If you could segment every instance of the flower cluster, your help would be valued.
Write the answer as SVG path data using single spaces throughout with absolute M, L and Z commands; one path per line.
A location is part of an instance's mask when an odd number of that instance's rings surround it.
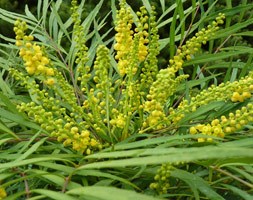
M 223 138 L 226 134 L 232 133 L 238 130 L 239 130 L 245 125 L 251 122 L 253 122 L 253 103 L 249 103 L 245 106 L 241 107 L 241 109 L 238 109 L 234 112 L 230 112 L 227 117 L 223 115 L 220 119 L 215 119 L 211 121 L 213 122 L 206 124 L 199 124 L 190 128 L 189 131 L 192 134 L 196 134 L 200 133 L 204 135 L 219 137 Z M 211 142 L 213 140 L 210 136 L 210 138 L 198 138 L 198 141 L 201 142 L 207 141 Z
M 136 38 L 137 36 L 139 41 L 138 48 L 138 58 L 140 62 L 144 61 L 148 53 L 148 49 L 147 45 L 149 42 L 149 38 L 148 40 L 149 33 L 147 32 L 149 28 L 148 22 L 149 18 L 147 14 L 147 11 L 145 7 L 144 6 L 140 8 L 140 12 L 137 12 L 137 14 L 139 18 L 139 24 L 138 22 L 137 27 L 135 30 L 136 33 L 134 35 Z
M 152 10 L 149 19 L 150 32 L 149 33 L 149 39 L 148 54 L 146 60 L 144 61 L 144 65 L 141 70 L 142 70 L 142 73 L 140 74 L 141 80 L 141 85 L 140 87 L 144 94 L 149 90 L 150 86 L 153 82 L 158 71 L 158 61 L 157 56 L 159 53 L 159 47 L 158 38 L 159 40 L 158 30 L 156 22 L 156 16 L 155 7 L 152 7 Z
M 206 105 L 212 102 L 217 101 L 227 101 L 225 102 L 231 101 L 235 103 L 238 102 L 242 102 L 250 98 L 253 92 L 253 74 L 251 71 L 248 76 L 243 77 L 238 81 L 222 83 L 217 86 L 213 85 L 208 88 L 209 89 L 203 90 L 200 93 L 193 97 L 191 97 L 189 101 L 185 100 L 181 101 L 181 102 L 177 108 L 178 109 L 169 108 L 170 117 L 175 125 L 176 124 L 188 113 L 194 112 L 201 106 Z
M 115 29 L 117 32 L 115 36 L 116 44 L 115 43 L 114 48 L 117 52 L 117 53 L 115 57 L 118 61 L 118 66 L 120 75 L 123 76 L 127 73 L 129 66 L 129 54 L 131 53 L 133 44 L 133 36 L 134 32 L 132 29 L 133 21 L 133 17 L 131 13 L 129 8 L 126 8 L 125 1 L 121 1 L 120 6 L 120 10 L 117 11 L 116 20 L 116 25 Z
M 83 108 L 78 103 L 79 100 L 75 94 L 75 90 L 71 84 L 70 85 L 61 72 L 52 67 L 51 61 L 47 57 L 42 47 L 32 42 L 34 38 L 30 35 L 26 37 L 25 32 L 27 28 L 26 23 L 19 20 L 15 24 L 14 30 L 16 33 L 16 44 L 20 49 L 20 55 L 25 62 L 26 70 L 29 76 L 25 75 L 22 70 L 10 69 L 10 72 L 16 80 L 20 81 L 22 85 L 28 89 L 32 97 L 33 102 L 27 103 L 22 103 L 17 106 L 18 110 L 25 113 L 34 121 L 40 125 L 42 129 L 49 133 L 51 137 L 56 137 L 59 142 L 63 142 L 64 145 L 71 146 L 73 149 L 86 154 L 89 154 L 93 151 L 101 148 L 100 142 L 88 128 L 90 127 L 90 123 L 82 120 L 85 118 L 87 119 L 89 115 L 83 112 Z M 41 89 L 41 80 L 43 80 L 45 84 L 50 86 L 51 92 L 47 92 L 45 89 Z M 80 62 L 84 62 L 83 58 Z M 39 80 L 38 83 L 34 80 Z
M 163 120 L 165 115 L 163 112 L 163 107 L 170 96 L 174 94 L 178 85 L 189 76 L 187 75 L 182 75 L 176 76 L 176 72 L 183 67 L 184 60 L 191 60 L 191 55 L 200 50 L 201 44 L 205 44 L 208 39 L 219 29 L 218 25 L 223 23 L 223 19 L 225 18 L 224 14 L 220 14 L 213 23 L 206 28 L 208 29 L 203 29 L 197 33 L 194 37 L 187 41 L 181 48 L 177 49 L 177 54 L 173 58 L 169 60 L 170 66 L 165 69 L 161 69 L 158 73 L 155 80 L 152 84 L 150 88 L 149 93 L 147 96 L 147 100 L 144 105 L 144 110 L 149 113 L 155 110 L 158 110 L 160 114 L 158 115 L 154 115 L 150 114 L 147 118 L 143 125 L 143 129 L 150 126 L 149 121 L 155 121 L 161 124 L 161 119 Z M 165 120 L 163 123 L 169 120 Z
M 150 188 L 157 191 L 160 194 L 166 194 L 168 189 L 170 188 L 169 179 L 171 172 L 174 168 L 171 164 L 167 163 L 166 164 L 162 164 L 162 166 L 158 169 L 156 174 L 154 178 L 155 182 L 154 182 L 150 184 Z
M 116 54 L 115 59 L 118 60 L 118 69 L 121 76 L 131 73 L 135 74 L 138 70 L 138 66 L 132 67 L 132 65 L 139 62 L 143 62 L 146 58 L 148 54 L 148 48 L 149 38 L 148 40 L 149 35 L 148 31 L 149 27 L 148 22 L 149 18 L 146 11 L 145 7 L 141 7 L 139 12 L 137 12 L 138 19 L 137 24 L 135 29 L 133 31 L 133 16 L 130 11 L 130 7 L 128 9 L 124 0 L 120 4 L 120 10 L 117 11 L 116 20 L 116 25 L 115 29 L 117 32 L 115 36 L 116 43 L 113 48 L 117 51 Z
M 71 112 L 70 114 L 66 108 L 61 106 L 60 100 L 50 96 L 48 92 L 44 89 L 40 90 L 40 85 L 35 82 L 35 80 L 31 81 L 29 76 L 26 76 L 17 70 L 11 69 L 10 71 L 13 77 L 17 80 L 21 81 L 24 86 L 31 91 L 31 96 L 36 94 L 36 98 L 34 101 L 27 103 L 22 103 L 16 107 L 21 112 L 26 113 L 29 118 L 33 119 L 33 121 L 40 125 L 42 129 L 49 133 L 51 137 L 56 137 L 59 142 L 63 142 L 64 145 L 71 145 L 74 150 L 88 154 L 97 149 L 101 148 L 100 142 L 86 129 L 86 123 L 78 122 L 82 113 L 81 108 L 77 106 L 72 105 L 73 111 L 77 107 L 79 108 L 79 112 L 75 113 Z
M 14 30 L 16 34 L 16 45 L 21 48 L 20 49 L 19 55 L 21 56 L 24 61 L 25 68 L 28 74 L 31 75 L 42 75 L 46 77 L 45 83 L 49 85 L 53 85 L 55 81 L 52 77 L 53 77 L 55 73 L 54 69 L 50 66 L 50 60 L 45 54 L 40 46 L 35 43 L 31 43 L 34 39 L 35 38 L 31 35 L 26 35 L 25 32 L 27 29 L 27 25 L 25 21 L 16 20 Z
M 110 120 L 112 112 L 111 110 L 116 101 L 115 100 L 112 94 L 114 90 L 112 86 L 112 82 L 109 76 L 109 71 L 111 66 L 110 63 L 109 49 L 104 46 L 105 45 L 100 45 L 97 49 L 97 54 L 96 59 L 94 63 L 94 69 L 95 71 L 93 79 L 95 83 L 95 87 L 90 89 L 87 93 L 88 98 L 84 100 L 82 108 L 89 113 L 89 121 L 93 124 L 92 126 L 98 135 L 101 134 L 106 135 L 111 127 Z
M 189 108 L 192 112 L 193 111 L 198 107 L 202 105 L 205 105 L 213 101 L 226 101 L 230 100 L 233 102 L 242 102 L 251 97 L 251 93 L 253 92 L 253 73 L 251 72 L 250 71 L 249 75 L 242 78 L 238 81 L 222 83 L 217 86 L 213 85 L 206 90 L 201 91 L 199 94 L 194 97 L 192 97 L 190 101 Z M 182 104 L 178 106 L 183 108 L 185 111 L 186 107 L 186 102 L 182 102 Z
M 203 91 L 195 97 L 191 97 L 191 102 L 183 101 L 179 106 L 176 112 L 173 110 L 174 114 L 184 111 L 184 113 L 196 111 L 197 108 L 203 105 L 205 105 L 213 101 L 231 101 L 232 103 L 243 102 L 252 97 L 253 89 L 253 72 L 250 72 L 249 75 L 242 78 L 238 81 L 223 83 L 217 86 L 214 85 Z M 205 124 L 199 124 L 190 128 L 189 133 L 194 134 L 201 133 L 205 135 L 210 135 L 223 138 L 226 133 L 230 133 L 234 132 L 239 129 L 244 125 L 252 121 L 251 110 L 253 106 L 249 103 L 245 108 L 245 106 L 240 109 L 236 110 L 235 114 L 230 112 L 228 116 L 222 116 L 221 119 L 214 119 L 211 123 Z M 198 141 L 205 141 L 205 138 L 199 138 Z M 208 138 L 207 141 L 212 141 L 212 138 Z
M 10 69 L 11 74 L 27 88 L 32 98 L 32 103 L 23 103 L 18 106 L 19 111 L 25 113 L 53 137 L 66 146 L 70 146 L 75 150 L 88 154 L 95 150 L 100 149 L 104 143 L 117 141 L 125 139 L 132 133 L 137 131 L 144 132 L 148 130 L 160 129 L 179 122 L 189 110 L 193 110 L 203 104 L 194 104 L 194 98 L 191 103 L 183 101 L 177 109 L 168 109 L 166 104 L 168 100 L 175 92 L 178 85 L 188 77 L 188 75 L 177 75 L 178 71 L 182 68 L 185 60 L 190 60 L 192 55 L 197 52 L 200 48 L 218 29 L 218 25 L 223 23 L 224 15 L 220 14 L 212 24 L 205 29 L 200 30 L 193 38 L 177 49 L 177 54 L 169 61 L 169 67 L 158 72 L 157 57 L 159 52 L 158 33 L 154 9 L 153 6 L 150 13 L 142 6 L 137 14 L 135 23 L 134 18 L 125 0 L 120 1 L 120 8 L 117 12 L 116 19 L 116 31 L 114 48 L 116 53 L 115 58 L 117 62 L 115 68 L 111 67 L 110 50 L 102 44 L 98 46 L 94 65 L 88 66 L 88 49 L 85 43 L 85 31 L 82 25 L 77 0 L 72 0 L 72 13 L 71 17 L 73 21 L 73 59 L 76 63 L 66 63 L 69 74 L 65 74 L 55 68 L 50 60 L 46 55 L 45 49 L 34 42 L 33 36 L 25 34 L 27 24 L 19 20 L 15 23 L 16 44 L 20 49 L 20 55 L 24 61 L 28 76 L 21 70 Z M 233 102 L 242 101 L 250 97 L 251 93 L 243 87 L 233 90 L 234 94 L 229 96 Z M 143 127 L 135 126 L 136 121 Z M 183 113 L 182 108 L 189 106 Z M 46 88 L 43 82 L 50 86 Z M 201 132 L 200 128 L 195 130 Z
M 41 128 L 46 131 L 49 132 L 51 137 L 56 137 L 59 142 L 63 142 L 64 145 L 67 146 L 71 145 L 73 149 L 82 153 L 90 154 L 94 150 L 99 149 L 102 147 L 96 139 L 91 137 L 90 131 L 86 130 L 82 125 L 77 123 L 74 119 L 66 114 L 66 109 L 57 107 L 57 102 L 52 98 L 48 98 L 50 99 L 46 102 L 50 105 L 55 104 L 50 111 L 45 110 L 45 106 L 37 105 L 33 102 L 29 103 L 23 103 L 17 107 L 20 112 L 27 113 L 28 117 L 32 118 L 36 123 L 40 124 Z M 58 119 L 56 120 L 54 115 L 61 116 L 59 115 L 64 115 L 64 119 Z
M 88 92 L 88 87 L 87 83 L 91 76 L 90 71 L 90 66 L 86 65 L 86 64 L 88 60 L 87 50 L 88 50 L 87 46 L 85 44 L 86 41 L 84 33 L 85 31 L 82 25 L 81 24 L 81 17 L 78 10 L 77 0 L 72 0 L 71 3 L 72 7 L 71 8 L 72 14 L 71 16 L 74 23 L 73 30 L 73 37 L 74 37 L 76 53 L 75 52 L 76 57 L 75 62 L 77 64 L 79 75 L 78 79 L 81 83 L 81 90 L 84 92 Z

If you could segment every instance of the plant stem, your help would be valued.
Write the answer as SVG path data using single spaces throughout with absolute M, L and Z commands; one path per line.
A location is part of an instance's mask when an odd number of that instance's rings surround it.
M 224 170 L 219 168 L 220 167 L 214 166 L 210 166 L 210 168 L 215 170 L 221 173 L 234 179 L 235 180 L 236 180 L 252 189 L 253 189 L 253 184 L 251 184 L 236 176 Z

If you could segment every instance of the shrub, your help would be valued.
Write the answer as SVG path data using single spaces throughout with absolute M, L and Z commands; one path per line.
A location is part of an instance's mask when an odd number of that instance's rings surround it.
M 195 10 L 202 6 L 196 4 L 184 13 L 183 2 L 179 1 L 167 10 L 175 8 L 170 28 L 170 53 L 169 66 L 161 69 L 158 65 L 158 56 L 161 49 L 166 46 L 163 40 L 159 39 L 158 28 L 162 25 L 157 23 L 155 8 L 146 2 L 135 14 L 124 0 L 120 1 L 118 10 L 113 2 L 112 6 L 116 35 L 112 38 L 105 40 L 110 31 L 100 36 L 99 31 L 104 25 L 106 18 L 97 21 L 95 17 L 102 5 L 102 0 L 85 20 L 81 21 L 81 12 L 84 0 L 79 7 L 76 0 L 71 0 L 71 18 L 63 22 L 57 12 L 62 2 L 38 1 L 37 18 L 26 8 L 26 16 L 3 11 L 2 15 L 5 20 L 14 24 L 15 40 L 6 39 L 16 44 L 3 45 L 9 50 L 2 52 L 5 57 L 1 59 L 6 83 L 2 83 L 2 103 L 4 107 L 0 112 L 3 119 L 1 128 L 5 133 L 1 138 L 2 179 L 3 183 L 0 189 L 0 198 L 4 198 L 7 192 L 9 200 L 24 195 L 28 198 L 88 198 L 119 199 L 124 194 L 135 199 L 154 199 L 150 196 L 170 197 L 223 199 L 227 197 L 225 191 L 229 190 L 243 197 L 249 197 L 246 187 L 252 188 L 251 179 L 252 161 L 252 142 L 247 140 L 241 133 L 247 130 L 247 137 L 252 137 L 251 126 L 253 116 L 251 99 L 253 87 L 253 73 L 247 68 L 251 60 L 244 64 L 236 81 L 238 69 L 229 63 L 222 64 L 229 68 L 221 83 L 210 84 L 210 80 L 217 82 L 216 74 L 205 77 L 203 71 L 209 63 L 249 51 L 252 48 L 240 47 L 227 47 L 220 52 L 225 39 L 230 33 L 253 22 L 248 21 L 220 30 L 226 15 L 218 12 L 203 18 L 207 22 L 193 37 L 188 38 L 189 33 L 201 26 L 200 21 L 193 24 L 185 31 L 185 20 L 192 13 L 192 24 Z M 214 38 L 220 38 L 222 43 L 215 53 L 206 54 L 201 47 L 207 44 L 211 47 Z M 184 69 L 193 64 L 193 74 L 185 74 Z M 177 35 L 178 30 L 176 26 L 178 16 L 181 34 Z M 198 86 L 202 90 L 194 94 L 194 86 Z M 230 171 L 236 171 L 239 177 L 233 176 Z M 207 62 L 201 70 L 198 64 Z M 226 14 L 240 11 L 230 9 Z M 93 20 L 94 30 L 89 31 Z M 63 44 L 67 40 L 70 47 Z M 180 42 L 176 47 L 177 37 Z M 229 76 L 229 69 L 234 72 Z M 235 163 L 244 168 L 236 167 Z M 229 166 L 224 171 L 223 166 Z

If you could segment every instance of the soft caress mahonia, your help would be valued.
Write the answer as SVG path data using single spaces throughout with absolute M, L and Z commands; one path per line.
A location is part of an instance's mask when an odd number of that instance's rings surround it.
M 176 55 L 170 60 L 168 68 L 158 70 L 159 39 L 154 6 L 149 12 L 142 6 L 135 17 L 131 14 L 130 9 L 124 0 L 122 0 L 116 15 L 115 28 L 116 34 L 113 46 L 115 51 L 114 60 L 109 49 L 103 44 L 97 44 L 96 58 L 93 64 L 89 64 L 88 49 L 85 44 L 86 40 L 77 1 L 72 0 L 73 42 L 75 52 L 73 66 L 67 65 L 67 76 L 54 63 L 47 54 L 47 48 L 37 43 L 32 35 L 26 35 L 27 27 L 26 22 L 17 20 L 14 30 L 16 34 L 16 45 L 19 49 L 19 54 L 23 61 L 23 67 L 10 70 L 12 75 L 28 89 L 32 98 L 31 102 L 18 104 L 18 109 L 39 124 L 43 130 L 49 133 L 51 137 L 56 137 L 58 141 L 82 153 L 89 154 L 105 146 L 125 139 L 135 133 L 142 133 L 178 125 L 187 113 L 194 112 L 197 108 L 214 100 L 214 95 L 209 96 L 210 91 L 223 100 L 231 99 L 232 102 L 241 102 L 251 97 L 251 75 L 237 82 L 240 87 L 236 87 L 236 82 L 226 84 L 222 86 L 213 87 L 192 98 L 190 102 L 183 100 L 177 108 L 165 108 L 168 100 L 175 92 L 180 83 L 187 79 L 188 75 L 177 75 L 178 71 L 182 69 L 185 61 L 190 60 L 206 41 L 212 37 L 219 28 L 218 25 L 223 23 L 224 15 L 220 14 L 206 29 L 202 29 L 177 50 Z M 232 126 L 230 121 L 234 120 L 242 125 L 248 122 L 245 118 L 251 107 L 247 106 L 240 111 L 240 117 L 235 119 L 231 117 L 226 121 L 224 116 L 221 120 L 215 120 L 207 126 L 218 136 L 223 137 L 223 132 L 233 132 L 236 127 Z M 198 125 L 190 128 L 190 133 L 204 133 L 203 125 Z M 224 86 L 226 91 L 223 96 L 219 95 L 222 91 Z M 247 84 L 240 84 L 243 80 Z

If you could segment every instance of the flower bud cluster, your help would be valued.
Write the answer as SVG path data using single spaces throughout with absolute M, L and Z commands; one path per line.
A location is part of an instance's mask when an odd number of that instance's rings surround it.
M 148 47 L 146 46 L 149 42 L 149 38 L 148 40 L 149 35 L 148 31 L 149 27 L 148 23 L 149 17 L 148 17 L 146 8 L 144 6 L 140 8 L 140 12 L 137 12 L 137 16 L 139 17 L 139 24 L 138 22 L 137 27 L 135 30 L 136 33 L 134 34 L 136 38 L 138 36 L 139 41 L 138 48 L 138 58 L 140 62 L 144 61 L 148 53 Z
M 201 44 L 205 44 L 208 39 L 219 29 L 218 25 L 223 23 L 223 19 L 225 18 L 224 14 L 219 14 L 215 21 L 205 29 L 203 29 L 197 33 L 194 37 L 187 41 L 181 48 L 177 50 L 177 54 L 173 58 L 169 60 L 170 66 L 165 69 L 161 69 L 156 76 L 156 80 L 152 84 L 150 88 L 149 93 L 147 96 L 147 100 L 144 106 L 144 111 L 148 112 L 152 111 L 158 107 L 160 112 L 164 109 L 162 108 L 170 96 L 174 94 L 179 84 L 189 76 L 185 75 L 176 76 L 176 72 L 183 67 L 184 60 L 188 60 L 191 58 L 191 54 L 195 53 L 201 48 Z M 185 115 L 177 116 L 175 122 L 177 122 Z M 155 121 L 158 119 L 153 120 L 148 117 L 149 121 Z M 169 120 L 165 120 L 166 123 Z M 148 122 L 144 122 L 144 126 L 145 124 Z M 160 121 L 156 121 L 158 122 L 160 123 Z
M 141 90 L 144 91 L 148 90 L 153 82 L 158 71 L 158 61 L 157 57 L 160 52 L 159 49 L 159 45 L 158 41 L 159 39 L 158 30 L 156 22 L 156 16 L 155 7 L 152 7 L 151 15 L 149 19 L 150 28 L 149 39 L 148 54 L 146 60 L 144 61 L 144 65 L 142 68 L 142 73 L 140 74 L 141 80 Z
M 96 59 L 94 63 L 94 75 L 93 79 L 96 84 L 96 87 L 89 90 L 87 99 L 83 103 L 83 109 L 86 109 L 89 113 L 89 120 L 92 122 L 94 130 L 98 133 L 103 132 L 104 135 L 105 129 L 105 123 L 108 126 L 111 115 L 111 109 L 115 103 L 115 99 L 114 99 L 112 94 L 114 90 L 111 79 L 109 76 L 109 71 L 111 66 L 110 61 L 109 49 L 104 46 L 105 45 L 100 45 L 97 49 L 97 54 Z
M 84 33 L 85 33 L 84 27 L 81 24 L 81 17 L 78 10 L 77 0 L 72 0 L 71 3 L 71 8 L 72 14 L 71 16 L 74 23 L 73 31 L 73 35 L 75 43 L 76 54 L 76 58 L 75 62 L 78 66 L 78 70 L 79 74 L 78 79 L 81 83 L 81 89 L 84 93 L 88 91 L 88 86 L 87 84 L 91 76 L 90 71 L 90 66 L 86 65 L 87 61 L 89 60 L 88 57 L 88 52 L 87 54 L 88 49 L 86 45 L 85 46 L 86 41 Z
M 55 70 L 51 67 L 50 66 L 50 60 L 45 54 L 40 46 L 35 43 L 31 43 L 34 39 L 35 38 L 31 35 L 26 36 L 25 32 L 27 28 L 26 22 L 18 20 L 15 23 L 15 25 L 14 30 L 16 34 L 16 45 L 21 48 L 19 54 L 25 62 L 26 70 L 29 75 L 42 75 L 46 77 L 45 83 L 49 85 L 53 85 L 55 82 L 54 78 L 51 78 L 55 75 Z
M 168 164 L 162 164 L 162 166 L 158 169 L 156 174 L 154 178 L 155 182 L 154 182 L 150 184 L 150 188 L 156 191 L 160 194 L 166 194 L 168 189 L 170 188 L 169 179 L 171 172 L 174 168 L 171 164 L 167 163 Z
M 174 58 L 169 60 L 170 65 L 168 68 L 160 70 L 158 74 L 157 75 L 157 80 L 153 82 L 153 83 L 150 89 L 150 99 L 155 99 L 163 105 L 172 94 L 174 94 L 175 90 L 179 83 L 188 77 L 187 75 L 183 75 L 176 78 L 176 72 L 178 72 L 178 70 L 182 68 L 185 59 L 190 59 L 190 55 L 195 53 L 200 49 L 201 45 L 205 41 L 206 41 L 219 29 L 218 25 L 223 23 L 223 19 L 225 18 L 224 14 L 219 14 L 219 15 L 216 19 L 212 24 L 213 25 L 209 25 L 207 29 L 203 29 L 197 33 L 194 37 L 187 41 L 185 45 L 182 46 L 182 49 L 177 49 L 177 53 L 178 54 L 173 57 Z
M 140 8 L 140 11 L 137 12 L 138 19 L 137 20 L 136 27 L 133 31 L 133 16 L 130 11 L 130 8 L 127 8 L 125 0 L 120 2 L 120 10 L 117 11 L 116 21 L 116 25 L 115 29 L 117 32 L 115 36 L 116 43 L 114 46 L 114 48 L 117 52 L 115 59 L 118 60 L 118 65 L 119 73 L 122 77 L 123 75 L 131 73 L 135 74 L 139 68 L 138 63 L 143 62 L 146 58 L 148 54 L 149 32 L 148 34 L 149 24 L 149 19 L 147 10 L 143 7 Z M 131 65 L 136 65 L 134 67 Z
M 63 142 L 64 146 L 72 146 L 73 149 L 82 153 L 90 154 L 94 150 L 101 148 L 101 146 L 96 138 L 92 138 L 89 131 L 81 128 L 79 124 L 71 118 L 67 117 L 55 120 L 55 114 L 57 114 L 53 108 L 51 111 L 47 110 L 41 105 L 37 105 L 33 102 L 30 103 L 23 103 L 16 108 L 21 112 L 26 113 L 28 116 L 41 126 L 42 129 L 48 132 L 50 132 L 50 136 L 56 137 L 59 142 Z M 56 105 L 55 109 L 57 109 Z M 59 116 L 59 112 L 58 114 L 57 116 Z
M 23 86 L 24 86 L 30 91 L 32 95 L 36 97 L 31 103 L 23 103 L 17 107 L 20 112 L 25 112 L 32 120 L 40 125 L 42 129 L 50 133 L 50 136 L 56 137 L 59 142 L 63 142 L 65 146 L 66 145 L 70 145 L 75 150 L 79 151 L 83 153 L 89 154 L 93 151 L 101 148 L 101 146 L 97 139 L 93 138 L 90 134 L 88 138 L 86 134 L 81 134 L 85 131 L 89 131 L 85 129 L 85 123 L 80 121 L 80 119 L 83 119 L 83 113 L 81 107 L 77 105 L 77 101 L 75 96 L 73 87 L 69 84 L 63 76 L 61 72 L 55 71 L 54 74 L 54 79 L 57 80 L 57 86 L 52 84 L 52 88 L 54 92 L 54 95 L 58 97 L 57 99 L 49 95 L 49 93 L 44 89 L 40 90 L 40 85 L 36 83 L 33 79 L 27 76 L 20 71 L 14 69 L 10 69 L 10 72 L 16 80 L 19 80 Z M 73 131 L 75 128 L 71 131 L 71 127 L 78 127 L 78 132 Z M 62 105 L 69 107 L 70 110 L 66 111 L 68 110 Z M 59 96 L 63 104 L 60 104 Z M 70 126 L 65 126 L 66 124 L 70 124 Z M 49 81 L 50 79 L 46 80 Z
M 123 76 L 127 73 L 129 65 L 129 55 L 131 52 L 133 44 L 133 36 L 134 32 L 135 31 L 131 30 L 133 25 L 133 17 L 131 13 L 129 8 L 126 8 L 126 3 L 125 1 L 121 1 L 120 6 L 120 10 L 117 11 L 116 20 L 116 25 L 115 29 L 117 33 L 116 33 L 115 37 L 116 43 L 113 48 L 117 51 L 117 53 L 115 57 L 118 61 L 118 65 L 119 73 L 122 77 Z
M 227 117 L 223 115 L 220 119 L 215 119 L 209 124 L 210 123 L 203 125 L 204 124 L 199 124 L 190 128 L 189 131 L 192 134 L 196 134 L 200 133 L 205 135 L 209 135 L 222 138 L 226 135 L 224 134 L 229 134 L 241 129 L 243 126 L 251 122 L 253 122 L 253 105 L 252 103 L 248 103 L 247 105 L 242 107 L 234 112 L 230 112 Z M 201 142 L 208 141 L 212 141 L 212 138 L 206 138 L 208 139 L 202 138 L 198 138 L 198 141 Z
M 103 45 L 100 45 L 97 49 L 97 55 L 96 60 L 94 63 L 95 77 L 94 75 L 93 79 L 96 84 L 96 88 L 100 90 L 105 93 L 106 92 L 110 92 L 106 90 L 109 90 L 111 86 L 111 81 L 109 77 L 108 76 L 108 71 L 109 71 L 111 66 L 110 64 L 110 60 L 109 49 Z
M 172 119 L 180 119 L 173 122 L 176 123 L 181 119 L 183 118 L 186 113 L 194 112 L 201 106 L 209 104 L 210 102 L 219 101 L 231 101 L 235 103 L 238 102 L 242 102 L 250 98 L 251 98 L 253 91 L 253 73 L 251 72 L 250 71 L 249 75 L 242 78 L 238 81 L 222 83 L 217 86 L 213 85 L 208 88 L 209 89 L 203 90 L 198 94 L 190 99 L 190 103 L 186 100 L 181 101 L 181 102 L 177 108 L 178 109 L 170 109 L 170 115 Z

